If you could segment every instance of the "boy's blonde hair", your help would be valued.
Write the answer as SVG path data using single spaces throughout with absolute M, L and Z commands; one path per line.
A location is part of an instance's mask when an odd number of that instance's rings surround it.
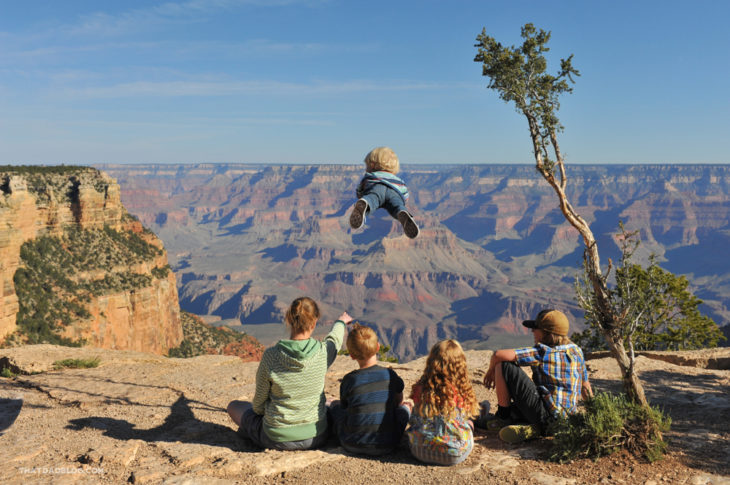
M 366 360 L 373 356 L 378 350 L 378 341 L 377 336 L 373 329 L 356 323 L 350 331 L 346 341 L 346 346 L 349 353 L 355 360 Z
M 301 333 L 314 329 L 316 323 L 320 316 L 320 311 L 315 301 L 308 297 L 301 297 L 294 300 L 290 306 L 286 314 L 286 321 L 294 334 Z
M 456 404 L 459 403 L 461 411 L 467 416 L 475 416 L 478 412 L 478 406 L 475 394 L 469 376 L 466 363 L 466 357 L 461 346 L 457 340 L 449 339 L 435 344 L 430 351 L 423 374 L 412 388 L 420 387 L 420 399 L 414 411 L 420 416 L 429 418 L 439 415 L 451 418 L 457 414 Z M 410 397 L 414 397 L 413 390 Z
M 368 153 L 364 161 L 368 172 L 381 171 L 386 171 L 395 174 L 399 173 L 399 161 L 397 156 L 391 148 L 387 147 L 377 147 Z

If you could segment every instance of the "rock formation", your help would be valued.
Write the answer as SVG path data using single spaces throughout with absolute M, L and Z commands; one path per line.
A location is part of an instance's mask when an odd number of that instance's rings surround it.
M 64 302 L 73 306 L 81 317 L 69 322 L 48 322 L 57 329 L 58 337 L 73 341 L 82 340 L 95 347 L 164 353 L 182 340 L 175 276 L 169 269 L 163 243 L 127 213 L 121 203 L 119 185 L 109 176 L 94 169 L 79 167 L 0 167 L 0 311 L 0 340 L 9 338 L 18 328 L 16 319 L 23 302 L 19 302 L 16 284 L 18 270 L 27 266 L 20 255 L 23 247 L 46 238 L 47 246 L 64 248 L 70 241 L 113 238 L 152 248 L 128 265 L 112 266 L 113 256 L 89 254 L 101 262 L 90 270 L 85 266 L 71 266 L 67 269 L 53 267 L 53 256 L 47 256 L 54 275 L 72 285 L 87 284 L 85 291 Z M 121 277 L 135 277 L 137 284 L 118 284 Z M 62 289 L 45 287 L 45 294 L 64 294 Z M 37 291 L 28 298 L 43 299 Z M 65 247 L 70 252 L 83 250 L 77 247 Z M 31 307 L 40 303 L 34 300 L 25 303 Z M 53 279 L 49 276 L 47 287 Z
M 530 165 L 437 166 L 403 165 L 403 175 L 412 193 L 409 205 L 423 231 L 415 241 L 403 237 L 401 227 L 382 210 L 368 217 L 364 230 L 351 231 L 346 220 L 363 167 L 337 165 L 289 166 L 200 164 L 196 165 L 145 165 L 103 166 L 120 181 L 125 206 L 164 240 L 178 278 L 181 306 L 188 311 L 240 324 L 254 336 L 268 324 L 281 322 L 284 309 L 294 297 L 307 294 L 322 302 L 325 318 L 334 319 L 344 307 L 360 321 L 375 326 L 381 338 L 403 359 L 423 355 L 437 338 L 456 337 L 470 345 L 500 335 L 531 339 L 518 323 L 547 305 L 559 307 L 569 315 L 576 329 L 582 328 L 582 313 L 574 302 L 573 281 L 582 264 L 582 247 L 577 233 L 562 218 L 551 190 Z M 620 253 L 614 239 L 621 219 L 629 230 L 640 229 L 642 244 L 637 256 L 640 261 L 655 253 L 664 269 L 687 276 L 696 294 L 706 302 L 701 309 L 722 326 L 730 322 L 730 259 L 718 257 L 730 241 L 730 167 L 717 165 L 571 165 L 568 170 L 571 199 L 596 233 L 604 265 Z

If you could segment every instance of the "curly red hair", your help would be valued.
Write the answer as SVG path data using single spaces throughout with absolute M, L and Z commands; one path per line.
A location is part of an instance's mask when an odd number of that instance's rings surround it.
M 470 380 L 466 363 L 466 357 L 460 344 L 456 340 L 450 339 L 439 342 L 432 347 L 426 362 L 426 367 L 422 376 L 412 388 L 411 397 L 415 402 L 415 412 L 421 416 L 429 418 L 438 415 L 442 415 L 451 418 L 455 416 L 458 408 L 464 415 L 471 416 L 478 414 L 478 406 L 475 394 Z

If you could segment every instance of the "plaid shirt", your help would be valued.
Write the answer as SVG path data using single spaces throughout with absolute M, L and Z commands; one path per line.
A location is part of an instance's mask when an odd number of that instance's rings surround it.
M 517 357 L 516 364 L 520 366 L 532 366 L 533 380 L 538 390 L 546 401 L 551 412 L 555 414 L 573 413 L 577 411 L 577 399 L 581 392 L 582 383 L 588 380 L 587 370 L 581 349 L 573 343 L 554 347 L 550 347 L 540 343 L 533 347 L 514 349 Z

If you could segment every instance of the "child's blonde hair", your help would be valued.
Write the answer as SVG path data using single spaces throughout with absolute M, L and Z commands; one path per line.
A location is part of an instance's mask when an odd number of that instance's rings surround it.
M 320 316 L 320 311 L 315 301 L 308 297 L 301 297 L 294 300 L 290 306 L 286 314 L 286 321 L 291 328 L 294 334 L 305 332 L 311 330 L 315 327 L 316 323 Z
M 433 346 L 428 356 L 424 373 L 413 387 L 420 386 L 420 399 L 415 410 L 419 415 L 428 418 L 440 415 L 450 418 L 455 417 L 457 400 L 461 400 L 460 410 L 467 416 L 475 416 L 478 412 L 478 406 L 475 394 L 468 373 L 466 362 L 466 357 L 460 344 L 456 340 L 450 339 L 439 342 Z
M 377 336 L 372 328 L 358 324 L 355 324 L 348 334 L 346 342 L 346 346 L 349 353 L 355 360 L 365 360 L 371 358 L 378 350 L 378 341 Z
M 397 156 L 391 148 L 387 147 L 377 147 L 368 153 L 364 161 L 368 172 L 381 171 L 386 171 L 395 174 L 399 173 L 399 161 Z

